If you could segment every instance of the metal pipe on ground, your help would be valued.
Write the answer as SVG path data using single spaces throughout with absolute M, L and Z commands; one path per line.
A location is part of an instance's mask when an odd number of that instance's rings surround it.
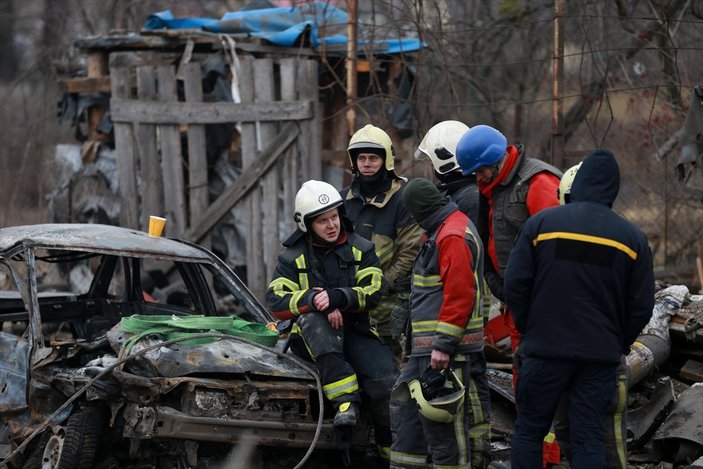
M 643 334 L 638 337 L 626 358 L 626 362 L 628 373 L 628 384 L 630 388 L 649 375 L 652 371 L 663 363 L 670 357 L 671 345 L 670 341 L 656 335 L 648 334 Z

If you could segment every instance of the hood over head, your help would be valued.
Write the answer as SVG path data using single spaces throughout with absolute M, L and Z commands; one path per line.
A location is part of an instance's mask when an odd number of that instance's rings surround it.
M 603 149 L 596 149 L 588 155 L 583 162 L 574 179 L 571 189 L 571 203 L 589 201 L 604 204 L 611 208 L 618 194 L 620 182 L 620 173 L 618 164 L 613 154 L 609 150 Z

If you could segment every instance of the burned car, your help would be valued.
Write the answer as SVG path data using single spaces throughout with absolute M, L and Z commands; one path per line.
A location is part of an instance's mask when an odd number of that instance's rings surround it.
M 188 242 L 150 236 L 144 232 L 111 226 L 87 224 L 47 224 L 0 229 L 0 436 L 4 463 L 14 467 L 93 467 L 107 458 L 114 468 L 129 460 L 129 467 L 206 467 L 201 463 L 226 457 L 236 447 L 272 447 L 289 449 L 305 459 L 313 448 L 336 448 L 369 443 L 368 435 L 339 437 L 325 413 L 318 378 L 310 367 L 286 354 L 278 333 L 269 329 L 273 318 L 228 266 L 208 250 Z

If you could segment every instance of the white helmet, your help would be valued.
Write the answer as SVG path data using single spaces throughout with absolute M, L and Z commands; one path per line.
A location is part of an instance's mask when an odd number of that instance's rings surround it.
M 302 185 L 295 198 L 295 208 L 294 219 L 298 226 L 303 232 L 307 232 L 307 228 L 305 221 L 313 218 L 318 215 L 341 205 L 343 201 L 338 191 L 331 185 L 323 181 L 309 180 Z
M 561 179 L 557 192 L 558 197 L 560 205 L 564 205 L 569 202 L 571 188 L 576 175 L 582 163 L 582 161 L 576 165 L 571 167 L 565 171 Z
M 439 174 L 445 174 L 460 168 L 456 158 L 456 147 L 459 140 L 470 128 L 462 122 L 451 120 L 446 120 L 435 125 L 427 132 L 415 153 L 413 157 L 417 160 L 423 159 L 426 156 L 430 158 L 435 171 Z

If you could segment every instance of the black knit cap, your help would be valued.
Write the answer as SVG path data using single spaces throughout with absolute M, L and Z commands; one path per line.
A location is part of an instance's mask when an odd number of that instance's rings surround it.
M 405 188 L 403 195 L 403 201 L 410 213 L 417 222 L 421 223 L 442 208 L 448 203 L 447 198 L 442 195 L 432 182 L 423 178 L 417 178 L 410 181 Z

